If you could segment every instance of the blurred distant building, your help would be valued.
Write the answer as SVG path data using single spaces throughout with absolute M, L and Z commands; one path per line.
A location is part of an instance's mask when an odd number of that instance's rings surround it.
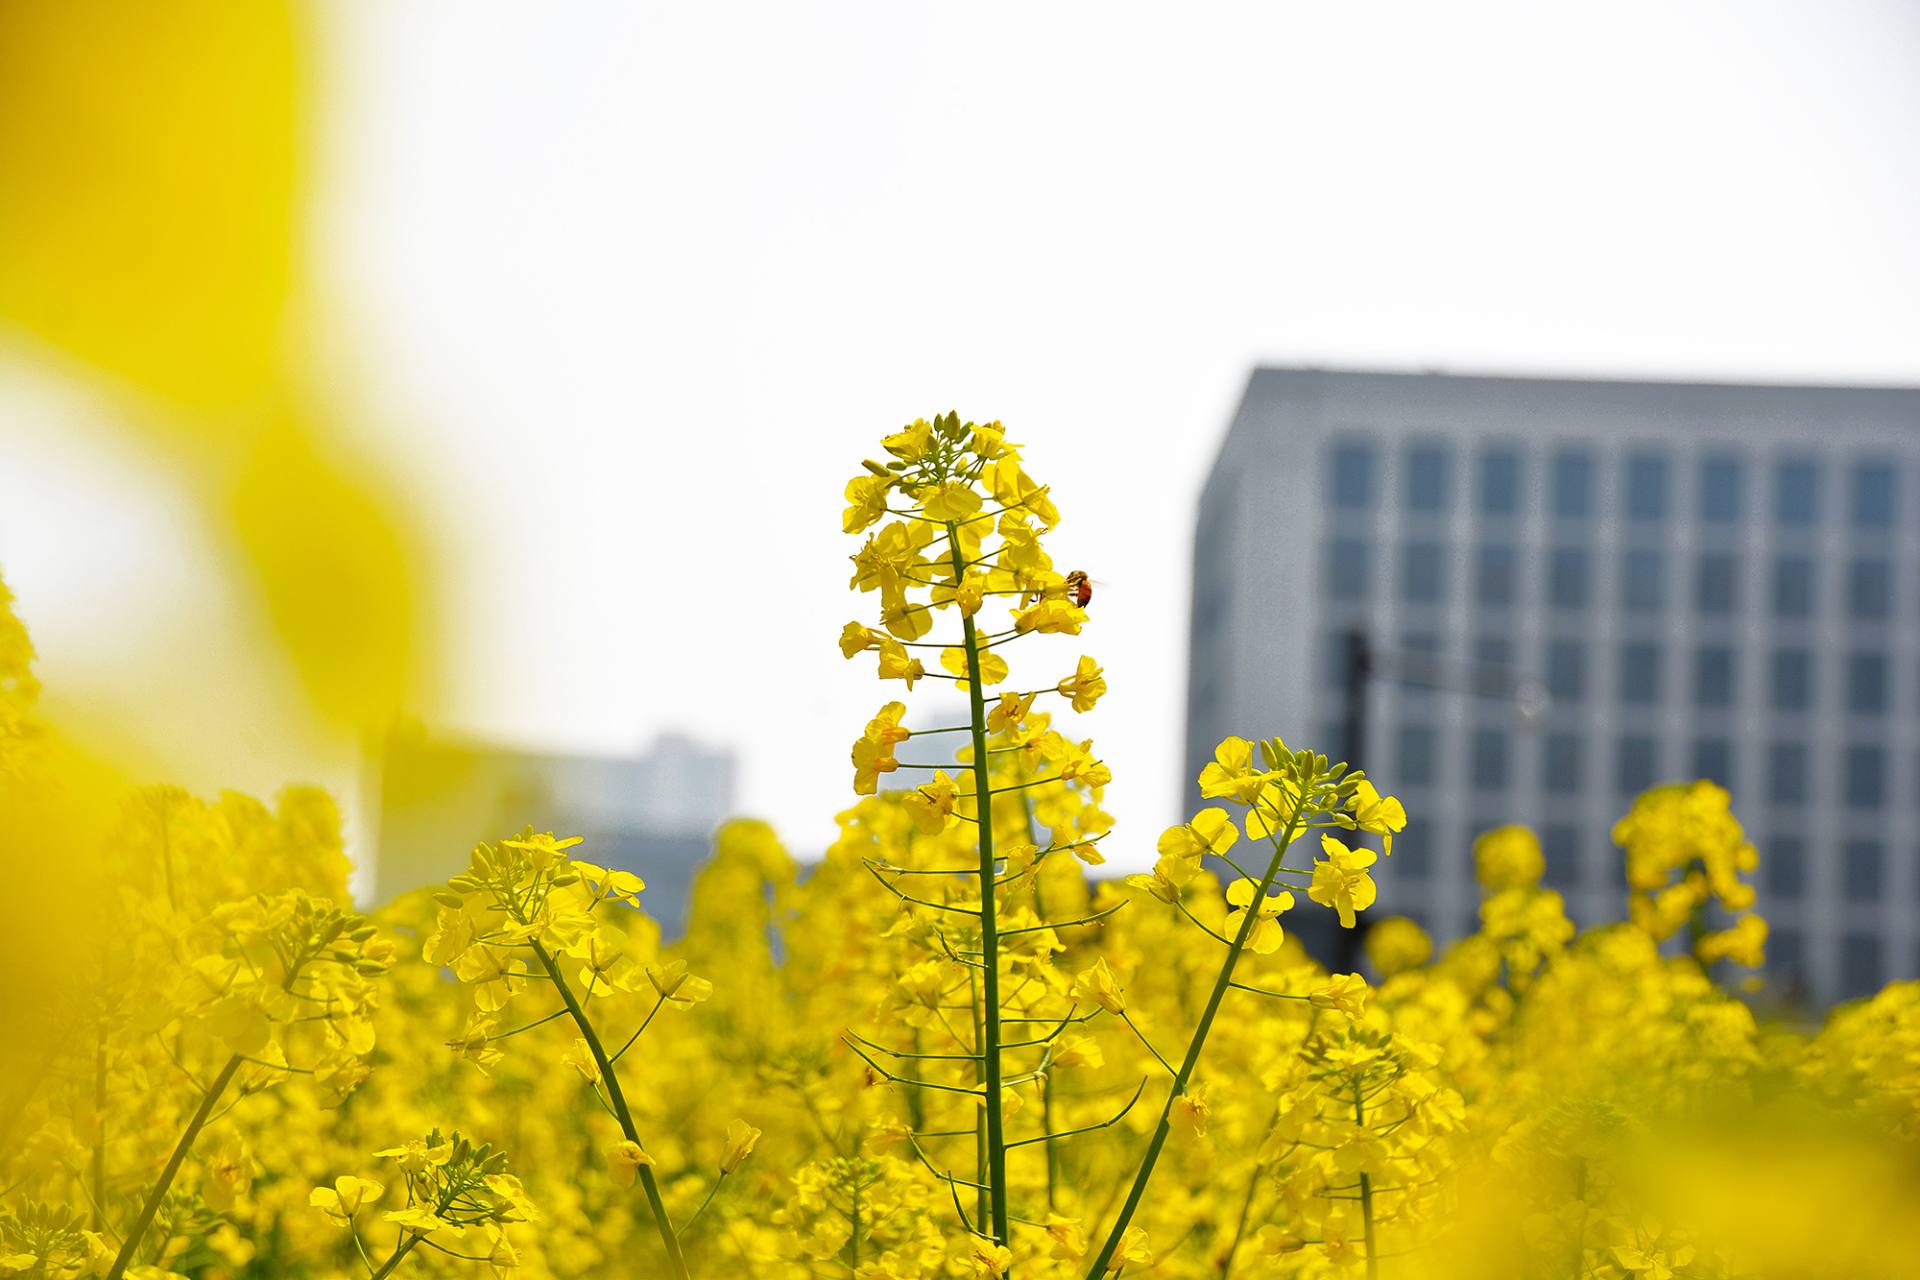
M 1583 923 L 1623 914 L 1621 860 L 1608 831 L 1636 793 L 1657 782 L 1704 776 L 1723 782 L 1761 856 L 1759 907 L 1772 924 L 1769 976 L 1820 1001 L 1867 992 L 1920 966 L 1920 511 L 1920 390 L 1619 382 L 1259 369 L 1253 375 L 1203 495 L 1196 528 L 1186 763 L 1188 787 L 1221 736 L 1272 733 L 1357 761 L 1405 802 L 1413 820 L 1380 875 L 1382 910 L 1414 915 L 1445 941 L 1475 927 L 1477 898 L 1468 851 L 1474 833 L 1505 821 L 1533 825 L 1544 842 L 1549 879 Z
M 475 844 L 516 832 L 525 826 L 586 838 L 580 852 L 590 861 L 636 871 L 649 883 L 642 901 L 670 938 L 683 930 L 693 872 L 710 856 L 714 831 L 732 810 L 736 765 L 732 752 L 700 746 L 685 737 L 663 734 L 649 751 L 631 758 L 543 754 L 472 741 L 431 739 L 415 728 L 390 732 L 372 766 L 378 835 L 374 897 L 382 902 L 413 888 L 434 884 L 463 869 Z

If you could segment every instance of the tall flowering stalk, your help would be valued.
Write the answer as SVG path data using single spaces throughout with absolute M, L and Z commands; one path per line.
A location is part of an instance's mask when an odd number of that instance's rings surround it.
M 1179 1067 L 1163 1062 L 1172 1074 L 1172 1085 L 1118 1215 L 1086 1273 L 1090 1280 L 1100 1280 L 1128 1246 L 1131 1225 L 1169 1134 L 1177 1106 L 1197 1113 L 1205 1103 L 1193 1095 L 1194 1076 L 1216 1018 L 1230 989 L 1272 998 L 1300 1000 L 1357 1016 L 1367 993 L 1358 975 L 1340 975 L 1308 992 L 1278 992 L 1235 981 L 1236 968 L 1246 952 L 1271 953 L 1284 941 L 1279 917 L 1296 903 L 1287 881 L 1301 885 L 1313 902 L 1336 910 L 1343 928 L 1355 927 L 1357 912 L 1371 905 L 1377 892 L 1369 873 L 1376 854 L 1344 844 L 1331 829 L 1379 834 L 1390 854 L 1392 834 L 1405 826 L 1405 812 L 1397 800 L 1381 796 L 1360 771 L 1307 750 L 1290 750 L 1278 737 L 1255 744 L 1229 736 L 1200 775 L 1202 797 L 1225 799 L 1246 810 L 1241 822 L 1251 842 L 1267 844 L 1266 869 L 1256 878 L 1231 856 L 1240 831 L 1226 809 L 1210 806 L 1185 824 L 1167 829 L 1158 844 L 1160 855 L 1152 875 L 1131 877 L 1129 882 L 1176 908 L 1226 952 Z M 1184 903 L 1184 890 L 1210 856 L 1234 873 L 1225 894 L 1231 909 L 1224 934 L 1203 923 Z M 1287 852 L 1302 835 L 1319 829 L 1322 857 L 1309 868 L 1286 865 Z M 1110 1010 L 1124 1017 L 1124 997 L 1116 990 L 1108 996 Z
M 871 861 L 872 873 L 908 910 L 908 930 L 929 955 L 904 976 L 892 1000 L 913 1035 L 902 1045 L 850 1034 L 849 1042 L 880 1077 L 908 1088 L 912 1113 L 927 1120 L 904 1135 L 915 1155 L 947 1184 L 956 1211 L 976 1242 L 976 1266 L 1003 1277 L 1011 1266 L 1011 1152 L 1064 1137 L 1047 1126 L 1046 1083 L 1054 1070 L 1099 1063 L 1096 1047 L 1066 1031 L 1093 1015 L 1065 996 L 1050 959 L 1063 945 L 1057 931 L 1092 924 L 1109 912 L 1050 922 L 1039 912 L 1040 880 L 1049 861 L 1064 851 L 1098 863 L 1095 845 L 1111 824 L 1098 803 L 1111 775 L 1090 748 L 1057 732 L 1035 699 L 1056 695 L 1077 711 L 1090 710 L 1107 688 L 1099 665 L 1084 655 L 1070 673 L 1047 686 L 987 696 L 1012 675 L 1005 648 L 1029 635 L 1078 633 L 1087 620 L 1085 575 L 1057 571 L 1040 540 L 1060 518 L 1047 490 L 1030 479 L 999 424 L 965 423 L 953 414 L 914 423 L 881 442 L 892 460 L 872 463 L 847 485 L 843 530 L 854 535 L 878 525 L 855 556 L 854 588 L 879 595 L 879 628 L 851 621 L 840 636 L 843 655 L 876 654 L 878 677 L 912 687 L 928 673 L 920 651 L 931 651 L 967 698 L 966 724 L 914 729 L 904 724 L 905 703 L 883 706 L 852 749 L 856 794 L 873 795 L 882 775 L 908 769 L 917 780 L 900 794 L 918 838 L 898 861 Z M 941 735 L 964 735 L 957 760 L 899 760 L 899 743 Z M 927 1095 L 957 1098 L 977 1112 L 941 1129 L 928 1116 Z M 1012 1137 L 1008 1118 L 1024 1105 L 1023 1090 L 1040 1102 L 1043 1124 L 1038 1133 Z M 953 1142 L 973 1139 L 973 1177 L 955 1175 Z M 958 615 L 958 640 L 927 640 L 939 613 Z M 987 630 L 982 613 L 990 600 L 1009 606 L 1006 626 Z
M 141 1252 L 160 1209 L 191 1151 L 231 1088 L 251 1094 L 300 1073 L 331 1084 L 339 1096 L 352 1089 L 366 1074 L 365 1060 L 373 1046 L 371 979 L 385 973 L 395 951 L 365 919 L 334 904 L 296 891 L 225 904 L 215 909 L 206 931 L 222 941 L 195 960 L 158 1035 L 172 1037 L 171 1055 L 221 1063 L 211 1078 L 200 1085 L 200 1098 L 154 1183 L 148 1189 L 107 1270 L 108 1280 L 120 1280 Z
M 562 1017 L 570 1018 L 579 1037 L 562 1064 L 580 1074 L 623 1135 L 604 1153 L 611 1178 L 621 1187 L 639 1183 L 656 1226 L 672 1276 L 687 1280 L 681 1237 L 671 1220 L 615 1066 L 665 1006 L 684 1008 L 709 996 L 711 984 L 687 973 L 684 963 L 644 967 L 626 952 L 626 935 L 595 915 L 608 902 L 636 907 L 645 882 L 635 874 L 574 859 L 566 851 L 581 841 L 528 830 L 517 838 L 477 847 L 467 873 L 452 878 L 441 894 L 436 926 L 422 952 L 429 962 L 448 966 L 474 988 L 476 1011 L 454 1048 L 483 1068 L 502 1056 L 498 1042 Z M 655 993 L 651 1010 L 619 1048 L 609 1052 L 584 1003 L 619 992 L 637 993 L 649 988 Z M 561 1006 L 516 1028 L 498 1031 L 501 1012 L 530 981 L 548 983 Z

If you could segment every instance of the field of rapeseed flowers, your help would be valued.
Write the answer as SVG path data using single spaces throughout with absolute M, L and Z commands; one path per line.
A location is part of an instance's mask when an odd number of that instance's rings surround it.
M 1290 917 L 1318 910 L 1358 927 L 1406 814 L 1379 781 L 1296 742 L 1225 740 L 1199 780 L 1209 805 L 1159 836 L 1152 873 L 1105 879 L 1110 775 L 1080 724 L 1108 691 L 1100 665 L 1072 640 L 1089 626 L 1088 585 L 1044 548 L 1060 512 L 1000 428 L 947 416 L 897 431 L 845 490 L 863 620 L 847 623 L 839 645 L 903 697 L 849 710 L 853 798 L 820 865 L 799 867 L 765 824 L 728 824 L 697 881 L 687 936 L 667 946 L 646 914 L 645 867 L 606 868 L 566 833 L 510 832 L 473 850 L 468 870 L 363 917 L 351 908 L 338 814 L 325 794 L 290 789 L 273 804 L 158 787 L 127 793 L 39 716 L 30 642 L 0 594 L 0 838 L 9 854 L 0 941 L 0 1276 L 199 1278 L 436 1276 L 1075 1277 L 1911 1277 L 1920 1230 L 1920 984 L 1898 984 L 1813 1026 L 1758 1019 L 1738 993 L 1766 944 L 1746 878 L 1757 860 L 1720 789 L 1701 782 L 1651 790 L 1618 822 L 1624 922 L 1576 934 L 1528 830 L 1502 827 L 1477 841 L 1482 928 L 1440 955 L 1409 920 L 1377 920 L 1365 938 L 1370 976 L 1322 972 L 1287 936 Z M 954 682 L 968 699 L 965 723 L 925 724 L 907 705 L 920 682 Z

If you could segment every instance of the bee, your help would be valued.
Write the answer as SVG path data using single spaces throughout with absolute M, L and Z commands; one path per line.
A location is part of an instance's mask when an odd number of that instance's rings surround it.
M 1063 586 L 1066 598 L 1076 607 L 1084 609 L 1091 600 L 1093 593 L 1093 585 L 1087 573 L 1081 570 L 1073 570 L 1066 575 Z

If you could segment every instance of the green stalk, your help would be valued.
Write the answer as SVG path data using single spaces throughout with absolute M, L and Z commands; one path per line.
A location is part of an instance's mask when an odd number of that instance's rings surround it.
M 394 1251 L 378 1270 L 370 1275 L 370 1280 L 383 1280 L 393 1272 L 422 1237 L 409 1231 L 405 1239 L 397 1245 Z
M 1251 1210 L 1265 1167 L 1264 1163 L 1255 1163 L 1236 1223 L 1235 1231 L 1225 1255 L 1220 1264 L 1220 1280 L 1226 1280 L 1230 1277 L 1238 1250 L 1243 1241 Z
M 1374 1207 L 1370 1175 L 1362 1171 L 1359 1176 L 1359 1182 L 1366 1255 L 1366 1272 L 1368 1280 L 1377 1280 L 1378 1272 Z M 1364 1104 L 1360 1081 L 1356 1078 L 1353 1085 L 1355 1121 L 1357 1127 L 1364 1128 L 1365 1122 Z
M 998 963 L 998 931 L 995 894 L 996 870 L 984 694 L 981 676 L 981 648 L 972 616 L 963 616 L 963 640 L 968 672 L 971 735 L 974 768 L 981 907 L 982 1014 L 980 1050 L 984 1067 L 985 1134 L 992 1237 L 1003 1246 L 1010 1242 L 1007 1165 L 1001 1092 L 1002 1083 L 1000 1001 Z M 955 585 L 959 585 L 966 569 L 959 548 L 957 524 L 949 520 L 946 525 Z
M 1107 1274 L 1108 1263 L 1121 1244 L 1125 1231 L 1135 1214 L 1169 1133 L 1173 1105 L 1184 1093 L 1199 1060 L 1213 1022 L 1231 982 L 1233 973 L 1259 916 L 1258 904 L 1268 893 L 1278 873 L 1287 849 L 1297 836 L 1307 794 L 1304 789 L 1278 842 L 1254 899 L 1245 913 L 1218 975 L 1123 1206 L 1103 1246 L 1087 1272 L 1088 1280 L 1101 1280 Z
M 126 1236 L 107 1276 L 107 1280 L 122 1280 L 136 1248 L 151 1225 L 160 1204 L 198 1135 L 207 1123 L 216 1104 L 242 1063 L 242 1056 L 232 1055 L 206 1091 Z
M 607 1089 L 614 1114 L 626 1138 L 642 1146 L 616 1073 L 592 1025 L 550 954 L 540 942 L 534 940 L 530 945 L 561 998 L 594 1059 Z M 651 1167 L 641 1163 L 637 1173 L 667 1254 L 672 1273 L 679 1280 L 690 1280 L 690 1276 Z
M 104 1235 L 108 1230 L 105 1212 L 105 1151 L 107 1139 L 107 1118 L 105 1106 L 106 1074 L 105 1031 L 103 1023 L 97 1042 L 95 1070 L 94 1106 L 100 1131 L 91 1155 L 90 1168 L 91 1172 L 93 1219 L 96 1231 Z

